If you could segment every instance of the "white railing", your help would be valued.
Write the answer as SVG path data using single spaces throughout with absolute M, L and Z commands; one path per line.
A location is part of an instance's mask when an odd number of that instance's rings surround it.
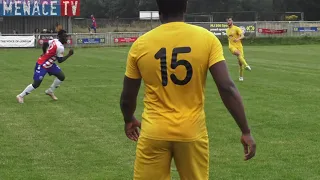
M 289 37 L 312 36 L 320 36 L 320 21 L 264 21 L 260 21 L 256 22 L 235 22 L 235 24 L 245 30 L 247 38 L 248 37 Z M 192 23 L 206 28 L 215 34 L 219 37 L 225 35 L 225 31 L 227 27 L 226 22 L 211 22 L 213 23 L 205 22 L 207 23 L 201 22 L 196 23 Z
M 265 21 L 267 22 L 257 22 L 257 28 L 264 28 L 269 29 L 282 30 L 283 29 L 288 31 L 285 33 L 276 34 L 272 35 L 273 34 L 266 35 L 269 36 L 291 37 L 310 36 L 320 36 L 320 21 L 291 21 L 293 22 L 283 21 L 275 22 L 269 21 Z M 258 37 L 265 36 L 264 34 L 260 33 L 257 30 L 257 35 Z
M 81 47 L 100 46 L 120 46 L 129 45 L 133 43 L 137 38 L 143 34 L 145 33 L 143 32 L 113 32 L 111 33 L 95 33 L 97 34 L 91 33 L 76 33 L 72 34 L 73 46 L 76 47 Z
M 86 47 L 109 46 L 123 46 L 130 45 L 140 36 L 145 32 L 118 32 L 116 33 L 94 33 L 96 34 L 88 33 L 75 33 L 69 34 L 68 39 L 68 43 L 65 47 Z M 27 36 L 28 37 L 33 37 L 33 47 L 41 47 L 43 43 L 53 38 L 57 38 L 55 34 L 36 34 L 38 35 L 30 34 L 2 34 L 0 37 L 0 47 L 5 47 L 9 48 L 12 47 L 30 47 L 30 38 L 29 41 L 28 46 L 20 40 Z
M 236 22 L 235 24 L 239 26 L 245 33 L 245 37 L 290 37 L 313 36 L 320 36 L 320 21 L 312 22 L 305 21 L 291 22 L 273 22 L 266 21 L 264 22 Z M 133 43 L 138 37 L 146 32 L 110 32 L 108 33 L 98 33 L 94 34 L 90 33 L 75 33 L 69 34 L 68 41 L 68 47 L 86 47 L 109 46 L 120 46 L 129 45 Z M 27 46 L 23 36 L 30 36 L 34 37 L 34 47 L 40 47 L 43 42 L 51 38 L 55 38 L 56 36 L 52 34 L 28 34 L 16 35 L 2 34 L 0 37 L 0 47 L 4 47 L 8 44 L 14 44 L 14 46 L 12 47 L 30 47 L 30 38 Z M 215 22 L 211 23 L 205 22 L 191 23 L 203 27 L 217 35 L 218 38 L 226 37 L 225 31 L 227 27 L 226 22 Z M 13 43 L 17 42 L 18 44 Z

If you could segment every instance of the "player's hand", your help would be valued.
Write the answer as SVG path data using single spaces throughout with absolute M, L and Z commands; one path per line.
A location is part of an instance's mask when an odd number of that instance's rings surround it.
M 240 40 L 238 39 L 234 39 L 234 42 L 238 42 Z
M 69 52 L 69 56 L 72 56 L 74 54 L 74 50 L 72 49 L 70 49 Z
M 137 141 L 139 137 L 140 133 L 139 134 L 139 129 L 141 129 L 141 122 L 135 119 L 131 122 L 127 123 L 125 123 L 125 133 L 128 138 L 133 141 Z
M 256 144 L 252 136 L 250 135 L 252 134 L 243 134 L 241 138 L 241 143 L 243 144 L 245 156 L 244 159 L 245 161 L 249 160 L 255 156 L 256 152 Z

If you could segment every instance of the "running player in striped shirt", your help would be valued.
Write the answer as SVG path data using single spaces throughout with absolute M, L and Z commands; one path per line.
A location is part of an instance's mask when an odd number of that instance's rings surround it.
M 64 73 L 61 70 L 59 66 L 54 63 L 57 61 L 61 63 L 68 59 L 69 57 L 73 55 L 73 51 L 71 48 L 67 56 L 64 57 L 64 46 L 67 42 L 67 35 L 65 30 L 60 30 L 58 33 L 58 39 L 54 39 L 49 41 L 48 43 L 43 45 L 43 54 L 39 58 L 37 62 L 34 70 L 34 74 L 33 78 L 34 82 L 26 87 L 24 91 L 20 94 L 16 96 L 18 103 L 24 103 L 24 97 L 39 87 L 43 79 L 47 73 L 51 76 L 52 74 L 56 77 L 53 83 L 50 88 L 45 91 L 46 95 L 50 96 L 54 100 L 58 99 L 54 94 L 55 89 L 59 87 L 62 82 L 64 81 L 65 77 Z

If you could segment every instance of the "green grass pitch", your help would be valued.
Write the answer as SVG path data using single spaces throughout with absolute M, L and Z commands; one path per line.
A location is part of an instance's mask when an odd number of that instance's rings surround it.
M 0 49 L 0 179 L 5 180 L 21 179 L 40 180 L 44 179 L 57 180 L 96 180 L 100 179 L 115 180 L 127 180 L 132 179 L 135 150 L 135 144 L 127 139 L 123 131 L 123 122 L 119 107 L 119 100 L 125 68 L 126 56 L 129 48 L 95 48 L 90 49 L 75 49 L 75 55 L 65 63 L 60 65 L 66 75 L 66 80 L 56 93 L 60 101 L 54 102 L 44 95 L 44 91 L 52 83 L 53 77 L 46 76 L 41 87 L 25 98 L 25 104 L 18 104 L 14 97 L 32 82 L 33 69 L 41 49 Z M 250 73 L 246 71 L 244 83 L 237 82 L 238 72 L 237 61 L 225 47 L 225 53 L 231 75 L 242 95 L 254 137 L 257 143 L 257 156 L 249 162 L 244 162 L 242 148 L 240 142 L 240 131 L 220 100 L 212 78 L 208 78 L 206 97 L 207 124 L 210 138 L 210 179 L 251 180 L 277 180 L 288 179 L 315 180 L 320 179 L 320 150 L 320 117 L 319 113 L 320 97 L 320 75 L 319 46 L 245 46 L 245 53 L 247 60 L 254 70 Z M 140 93 L 137 117 L 141 117 L 142 107 L 142 93 Z M 177 171 L 173 168 L 173 179 L 178 179 Z

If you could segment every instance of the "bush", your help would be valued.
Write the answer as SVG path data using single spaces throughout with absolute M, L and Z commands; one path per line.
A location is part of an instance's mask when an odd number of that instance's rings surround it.
M 285 16 L 285 20 L 288 21 L 297 21 L 299 17 L 295 15 L 291 15 L 289 16 Z

